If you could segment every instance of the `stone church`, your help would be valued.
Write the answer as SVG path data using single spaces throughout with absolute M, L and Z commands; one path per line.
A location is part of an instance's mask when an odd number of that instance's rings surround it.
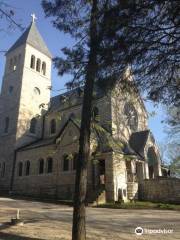
M 10 193 L 38 197 L 50 197 L 60 199 L 71 199 L 73 195 L 75 178 L 80 124 L 83 90 L 79 88 L 51 98 L 51 70 L 52 56 L 40 34 L 33 20 L 30 25 L 6 53 L 6 62 L 0 98 L 0 193 Z M 148 116 L 141 97 L 137 93 L 131 94 L 124 93 L 118 86 L 108 94 L 103 94 L 100 88 L 94 91 L 93 109 L 92 113 L 98 117 L 98 125 L 110 130 L 112 138 L 119 140 L 122 144 L 115 146 L 108 146 L 96 136 L 92 134 L 91 147 L 91 160 L 88 167 L 88 190 L 87 197 L 88 201 L 114 201 L 138 198 L 138 186 L 144 179 L 155 178 L 162 175 L 161 161 L 158 149 L 152 134 L 148 128 L 147 122 Z

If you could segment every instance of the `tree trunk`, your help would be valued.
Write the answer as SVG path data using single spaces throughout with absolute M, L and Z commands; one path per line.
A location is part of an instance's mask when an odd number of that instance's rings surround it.
M 79 144 L 79 152 L 77 164 L 76 177 L 75 185 L 74 202 L 73 222 L 72 235 L 72 240 L 86 240 L 86 225 L 85 227 L 86 219 L 86 215 L 85 206 L 86 202 L 87 182 L 87 170 L 88 162 L 90 151 L 90 132 L 91 116 L 92 104 L 93 88 L 97 70 L 97 49 L 98 45 L 97 36 L 97 0 L 93 0 L 92 5 L 91 15 L 90 30 L 90 46 L 89 59 L 87 67 L 86 78 L 84 90 L 83 105 L 82 109 L 81 124 Z

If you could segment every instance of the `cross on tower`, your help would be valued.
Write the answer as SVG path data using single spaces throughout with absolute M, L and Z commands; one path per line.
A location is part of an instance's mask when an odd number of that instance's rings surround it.
M 34 13 L 32 14 L 31 15 L 33 24 L 35 21 L 36 19 L 37 21 L 37 18 Z

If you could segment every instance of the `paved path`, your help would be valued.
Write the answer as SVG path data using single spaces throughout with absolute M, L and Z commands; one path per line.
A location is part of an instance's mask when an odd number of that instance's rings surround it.
M 130 240 L 134 239 L 149 240 L 174 240 L 180 240 L 180 212 L 176 211 L 162 210 L 129 210 L 121 209 L 117 210 L 113 209 L 87 208 L 87 232 L 88 240 Z M 44 240 L 66 240 L 71 239 L 72 208 L 67 206 L 47 203 L 42 203 L 34 201 L 19 200 L 15 200 L 8 198 L 0 198 L 0 240 L 33 240 L 37 239 Z M 174 233 L 164 234 L 145 234 L 138 236 L 133 232 L 137 226 L 148 229 L 160 229 L 165 230 L 172 229 Z M 21 216 L 24 220 L 24 226 L 10 226 L 5 223 L 10 221 L 11 217 L 15 216 L 16 210 L 19 207 Z

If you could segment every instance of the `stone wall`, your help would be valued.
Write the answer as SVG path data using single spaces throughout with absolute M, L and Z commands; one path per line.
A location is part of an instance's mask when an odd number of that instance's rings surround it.
M 180 179 L 175 178 L 171 178 L 159 177 L 160 178 L 144 180 L 140 185 L 139 183 L 139 198 L 140 200 L 144 200 L 156 202 L 171 203 L 180 203 Z
M 127 195 L 129 200 L 136 199 L 138 199 L 138 183 L 136 182 L 128 182 L 127 185 Z
M 113 170 L 114 194 L 114 201 L 118 201 L 122 200 L 127 201 L 127 179 L 126 168 L 126 164 L 122 154 L 114 153 L 113 156 Z

